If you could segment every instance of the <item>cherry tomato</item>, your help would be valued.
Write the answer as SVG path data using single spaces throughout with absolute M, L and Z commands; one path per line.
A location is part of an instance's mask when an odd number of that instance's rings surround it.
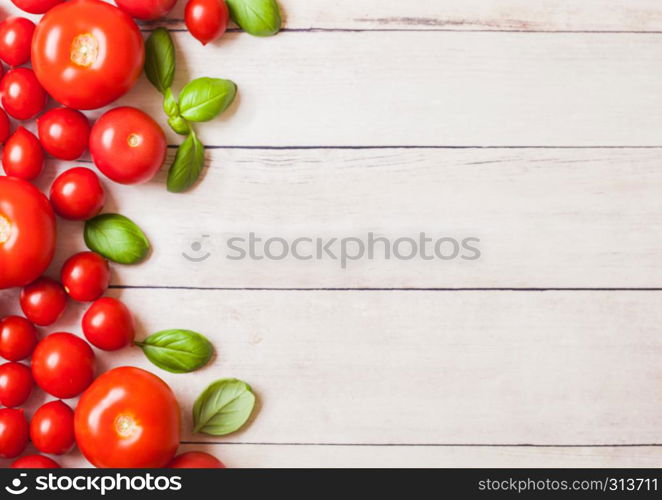
M 74 413 L 72 409 L 62 401 L 52 401 L 43 405 L 35 412 L 30 423 L 30 438 L 36 448 L 43 453 L 59 455 L 68 452 L 73 446 L 75 442 L 74 429 Z
M 134 323 L 132 315 L 128 308 L 119 300 L 109 297 L 105 297 L 95 301 L 83 316 L 82 323 L 82 328 L 87 340 L 99 349 L 110 351 L 117 350 L 131 344 L 134 338 Z
M 90 151 L 95 164 L 101 172 L 114 181 L 123 184 L 133 184 L 146 182 L 153 178 L 164 162 L 167 149 L 167 144 L 165 134 L 158 124 L 147 114 L 135 108 L 129 107 L 120 107 L 109 111 L 100 117 L 94 125 L 90 137 Z
M 12 0 L 13 3 L 19 8 L 26 12 L 34 14 L 42 14 L 46 12 L 56 5 L 66 0 Z
M 56 213 L 63 218 L 71 220 L 86 220 L 93 217 L 99 213 L 105 203 L 105 192 L 96 173 L 87 168 L 77 167 L 66 171 L 56 178 L 50 189 L 50 199 Z
M 15 362 L 11 362 L 0 365 L 0 404 L 7 407 L 16 407 L 22 405 L 29 398 L 33 385 L 33 381 L 30 368 L 25 365 Z
M 10 135 L 10 123 L 9 118 L 4 110 L 0 109 L 0 144 L 4 144 Z M 0 71 L 0 77 L 1 75 L 1 69 Z
M 64 311 L 66 306 L 67 295 L 61 284 L 51 278 L 43 277 L 24 287 L 20 295 L 20 305 L 27 319 L 40 326 L 47 326 L 52 324 L 57 321 Z
M 32 371 L 34 380 L 41 389 L 57 398 L 66 399 L 77 396 L 89 386 L 94 377 L 95 356 L 90 346 L 82 339 L 70 333 L 60 332 L 49 335 L 39 342 L 33 354 L 32 361 Z
M 53 460 L 47 457 L 40 455 L 27 455 L 16 460 L 10 465 L 10 468 L 29 469 L 38 469 L 43 468 L 47 469 L 52 468 L 60 468 L 59 464 Z
M 33 70 L 23 67 L 12 69 L 6 73 L 0 82 L 0 92 L 2 105 L 7 113 L 18 120 L 28 120 L 34 117 L 45 107 L 48 97 L 46 92 L 37 79 Z
M 54 213 L 48 200 L 38 189 L 28 182 L 15 178 L 1 176 L 0 181 L 0 289 L 25 285 L 33 281 L 43 273 L 51 262 L 54 253 L 56 237 Z
M 174 6 L 177 0 L 114 0 L 118 7 L 132 17 L 138 19 L 146 21 L 160 18 L 166 15 Z
M 23 317 L 17 316 L 9 316 L 0 320 L 0 356 L 10 361 L 19 361 L 28 358 L 32 353 L 38 341 L 38 333 L 33 324 Z
M 16 409 L 4 408 L 0 410 L 0 457 L 7 458 L 14 458 L 21 454 L 25 449 L 28 443 L 29 436 L 28 423 L 26 418 L 22 409 Z
M 2 152 L 2 164 L 6 175 L 20 178 L 27 181 L 33 180 L 39 176 L 45 166 L 44 152 L 38 140 L 34 134 L 23 127 L 21 125 L 7 141 Z
M 99 376 L 80 399 L 75 411 L 75 433 L 78 446 L 86 458 L 96 467 L 107 468 L 163 468 L 175 455 L 180 439 L 180 409 L 172 390 L 158 377 L 142 369 L 131 367 L 119 367 Z
M 32 46 L 32 64 L 38 78 L 52 97 L 63 105 L 78 109 L 95 109 L 106 106 L 126 93 L 135 83 L 142 70 L 144 59 L 144 44 L 142 36 L 135 22 L 125 13 L 116 7 L 99 0 L 72 0 L 56 6 L 47 12 L 36 28 Z
M 44 149 L 50 154 L 56 158 L 69 161 L 78 159 L 87 150 L 90 130 L 88 118 L 79 111 L 69 108 L 57 108 L 48 111 L 37 120 L 39 139 Z
M 175 457 L 167 466 L 167 468 L 200 468 L 204 469 L 217 468 L 226 468 L 224 464 L 214 456 L 204 452 L 193 451 L 181 454 Z
M 11 66 L 19 66 L 25 64 L 30 60 L 31 44 L 36 25 L 28 19 L 16 16 L 12 16 L 4 20 L 0 25 L 0 58 L 6 63 Z
M 61 273 L 61 279 L 65 290 L 72 299 L 82 302 L 89 302 L 94 301 L 103 295 L 109 285 L 110 279 L 110 270 L 108 261 L 98 254 L 93 252 L 82 252 L 72 256 L 64 263 Z
M 221 37 L 225 32 L 227 28 L 229 17 L 229 10 L 224 0 L 189 0 L 185 9 L 185 23 L 191 34 L 204 45 L 205 45 Z

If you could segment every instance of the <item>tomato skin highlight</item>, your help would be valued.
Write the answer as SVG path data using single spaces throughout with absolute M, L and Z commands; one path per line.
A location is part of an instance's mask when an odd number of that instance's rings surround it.
M 185 23 L 191 34 L 204 45 L 205 45 L 221 37 L 225 32 L 227 28 L 229 17 L 229 10 L 224 0 L 189 0 L 185 9 Z
M 27 319 L 36 324 L 42 326 L 47 326 L 52 324 L 59 319 L 66 307 L 67 297 L 65 290 L 59 282 L 47 277 L 42 277 L 22 289 L 20 296 L 20 305 Z
M 14 458 L 21 454 L 27 446 L 29 437 L 28 423 L 23 410 L 19 409 L 4 408 L 0 410 L 0 457 L 5 458 Z
M 192 451 L 177 455 L 167 466 L 167 468 L 196 468 L 200 469 L 223 468 L 227 468 L 224 464 L 214 456 L 204 452 Z
M 11 408 L 19 406 L 26 402 L 30 395 L 34 384 L 30 369 L 29 367 L 23 364 L 15 362 L 11 362 L 0 365 L 0 402 L 3 406 Z
M 95 301 L 84 314 L 82 321 L 82 329 L 87 340 L 97 348 L 108 351 L 118 350 L 131 344 L 134 339 L 135 333 L 133 316 L 125 304 L 115 298 L 105 297 Z
M 180 412 L 178 403 L 171 389 L 159 377 L 139 368 L 129 367 L 119 367 L 99 376 L 81 397 L 75 411 L 75 433 L 78 446 L 88 461 L 99 468 L 160 468 L 168 464 L 175 455 L 180 439 Z
M 42 390 L 60 399 L 68 399 L 76 396 L 83 392 L 92 382 L 94 376 L 95 356 L 90 346 L 82 339 L 70 333 L 64 332 L 57 332 L 49 335 L 40 341 L 33 354 L 32 361 L 32 371 L 34 380 Z
M 69 108 L 56 108 L 46 112 L 37 120 L 39 139 L 45 151 L 59 159 L 70 161 L 80 158 L 88 148 L 90 125 L 86 116 L 79 111 Z
M 11 16 L 0 23 L 0 59 L 10 66 L 20 66 L 26 63 L 30 60 L 31 44 L 35 28 L 35 24 L 28 19 L 16 16 Z
M 0 82 L 0 88 L 1 102 L 3 107 L 8 114 L 18 120 L 28 120 L 32 118 L 42 111 L 46 104 L 48 99 L 48 95 L 31 69 L 21 67 L 12 69 L 5 74 Z
M 9 316 L 0 320 L 0 356 L 10 361 L 19 361 L 28 358 L 32 353 L 38 341 L 38 334 L 37 330 L 31 322 L 24 318 L 19 316 Z
M 58 400 L 49 402 L 41 406 L 34 414 L 30 423 L 30 438 L 36 448 L 43 453 L 59 455 L 63 454 L 69 451 L 75 445 L 74 426 L 74 413 L 72 409 L 63 402 Z
M 37 77 L 49 94 L 57 101 L 66 106 L 79 110 L 96 109 L 107 105 L 119 98 L 132 88 L 142 71 L 145 55 L 143 38 L 135 22 L 125 13 L 116 7 L 100 0 L 71 0 L 56 6 L 47 12 L 37 26 L 32 43 L 32 64 Z
M 167 144 L 165 134 L 159 125 L 148 115 L 142 111 L 131 107 L 118 107 L 107 112 L 100 117 L 94 125 L 90 137 L 90 150 L 94 163 L 101 172 L 113 181 L 123 184 L 137 184 L 146 182 L 152 179 L 164 163 L 167 150 Z
M 16 460 L 10 465 L 10 468 L 25 469 L 50 469 L 61 468 L 59 464 L 50 458 L 40 455 L 35 454 L 33 455 L 27 455 Z
M 43 274 L 53 258 L 56 239 L 56 229 L 55 216 L 48 200 L 38 189 L 28 182 L 17 178 L 0 176 L 0 289 L 27 285 Z
M 118 7 L 132 17 L 138 19 L 145 21 L 155 20 L 164 16 L 171 11 L 178 0 L 114 0 Z
M 34 134 L 21 126 L 20 126 L 7 141 L 2 151 L 2 165 L 6 175 L 19 178 L 28 181 L 36 179 L 41 173 L 45 165 L 45 156 L 42 148 L 38 140 Z
M 110 281 L 110 269 L 108 261 L 99 254 L 92 252 L 81 252 L 70 257 L 64 264 L 61 271 L 61 280 L 66 291 L 72 299 L 81 302 L 91 302 L 97 300 L 108 288 Z
M 62 218 L 70 220 L 87 220 L 97 215 L 101 210 L 105 202 L 105 191 L 96 173 L 88 168 L 78 167 L 65 171 L 56 178 L 50 189 L 50 200 L 56 213 Z
M 46 12 L 56 5 L 58 5 L 66 0 L 11 0 L 17 7 L 26 12 L 34 14 L 42 14 Z

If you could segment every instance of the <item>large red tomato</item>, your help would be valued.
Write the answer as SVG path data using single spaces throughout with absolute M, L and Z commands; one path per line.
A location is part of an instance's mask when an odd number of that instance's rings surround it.
M 98 377 L 82 395 L 76 408 L 74 421 L 76 441 L 84 456 L 94 465 L 101 468 L 163 468 L 175 455 L 180 439 L 180 412 L 178 404 L 172 391 L 164 381 L 147 371 L 133 367 L 118 367 Z
M 134 84 L 142 70 L 144 59 L 144 45 L 142 36 L 135 22 L 118 8 L 100 0 L 72 0 L 56 6 L 47 12 L 35 30 L 32 47 L 32 64 L 38 79 L 51 96 L 62 104 L 77 109 L 96 109 L 109 104 L 126 93 Z
M 48 199 L 33 185 L 21 179 L 2 176 L 0 180 L 0 289 L 24 286 L 38 278 L 50 264 L 55 250 L 56 234 L 55 217 Z

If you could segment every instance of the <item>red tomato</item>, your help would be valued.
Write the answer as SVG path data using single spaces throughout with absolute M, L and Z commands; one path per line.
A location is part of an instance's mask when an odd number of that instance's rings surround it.
M 191 34 L 204 45 L 216 40 L 224 34 L 227 28 L 229 17 L 229 10 L 224 0 L 189 0 L 185 9 L 185 23 Z
M 100 297 L 105 292 L 109 285 L 110 279 L 110 270 L 108 261 L 98 254 L 91 252 L 82 252 L 72 256 L 64 263 L 61 273 L 61 279 L 66 291 L 72 299 L 83 302 L 89 302 L 94 301 Z
M 37 120 L 39 139 L 44 149 L 50 154 L 56 158 L 69 161 L 78 159 L 87 150 L 90 130 L 90 126 L 87 117 L 79 111 L 69 108 L 57 108 L 48 111 Z
M 10 122 L 8 116 L 4 110 L 0 109 L 0 144 L 4 144 L 10 135 Z M 0 77 L 1 75 L 1 68 L 0 70 Z
M 10 465 L 10 468 L 28 469 L 51 468 L 60 468 L 59 464 L 53 460 L 47 457 L 40 455 L 27 455 L 16 460 Z
M 50 199 L 56 213 L 63 218 L 71 220 L 86 220 L 93 217 L 99 213 L 105 203 L 105 192 L 96 173 L 87 168 L 77 167 L 66 171 L 56 178 L 50 189 Z
M 12 16 L 4 20 L 0 25 L 0 58 L 6 63 L 11 66 L 19 66 L 25 64 L 30 60 L 31 44 L 36 25 L 28 19 L 22 17 Z
M 28 443 L 29 436 L 28 423 L 22 409 L 13 409 L 5 408 L 0 410 L 0 457 L 7 458 L 14 458 L 21 454 L 25 449 Z
M 175 457 L 167 466 L 167 468 L 199 468 L 203 469 L 218 468 L 226 468 L 224 464 L 214 456 L 204 452 L 193 451 L 181 454 Z
M 134 338 L 134 323 L 132 315 L 128 308 L 119 300 L 109 297 L 105 297 L 95 301 L 83 316 L 82 323 L 82 328 L 87 340 L 99 349 L 110 351 L 117 350 L 131 344 Z
M 60 455 L 69 451 L 73 446 L 75 442 L 74 429 L 74 413 L 72 409 L 62 401 L 52 401 L 43 405 L 35 412 L 30 423 L 30 438 L 36 448 L 43 453 Z
M 158 377 L 142 369 L 131 367 L 119 367 L 101 375 L 81 397 L 75 411 L 75 433 L 78 446 L 86 458 L 96 467 L 107 468 L 163 468 L 175 455 L 180 439 L 180 410 L 172 390 Z
M 94 125 L 90 137 L 90 151 L 95 164 L 101 172 L 114 181 L 123 184 L 133 184 L 146 182 L 153 178 L 164 162 L 167 149 L 167 144 L 165 134 L 158 124 L 147 114 L 135 108 L 129 107 L 120 107 L 109 111 L 100 117 Z
M 56 237 L 55 217 L 50 204 L 45 196 L 33 185 L 20 179 L 8 177 L 0 177 L 0 289 L 25 285 L 33 281 L 43 273 L 51 262 L 54 253 Z
M 94 377 L 95 356 L 90 346 L 82 339 L 70 333 L 60 332 L 49 335 L 39 342 L 33 354 L 32 361 L 32 371 L 34 380 L 41 389 L 57 398 L 66 399 L 77 396 L 89 386 Z
M 63 105 L 78 109 L 95 109 L 106 106 L 126 93 L 135 83 L 142 70 L 144 59 L 144 44 L 142 36 L 134 21 L 118 8 L 99 0 L 72 0 L 56 6 L 43 17 L 35 31 L 32 47 L 32 64 L 38 78 L 51 96 Z
M 28 358 L 32 353 L 38 341 L 38 333 L 33 324 L 23 317 L 17 316 L 9 316 L 0 320 L 0 356 L 10 361 L 19 361 Z
M 13 3 L 19 8 L 29 13 L 36 14 L 42 14 L 46 12 L 56 5 L 66 0 L 12 0 Z
M 64 311 L 66 306 L 67 295 L 61 284 L 51 278 L 43 277 L 24 287 L 20 295 L 20 305 L 27 319 L 40 326 L 47 326 L 52 324 L 57 321 Z
M 18 120 L 28 120 L 34 117 L 45 107 L 48 97 L 46 92 L 37 79 L 33 70 L 23 67 L 12 69 L 6 73 L 0 82 L 0 92 L 2 105 L 7 113 Z
M 2 152 L 2 164 L 6 175 L 20 178 L 27 181 L 33 180 L 39 176 L 45 166 L 44 152 L 38 140 L 34 134 L 23 127 L 21 125 L 7 141 Z
M 129 15 L 134 18 L 147 21 L 150 20 L 154 20 L 165 16 L 174 6 L 177 0 L 115 0 L 116 5 Z
M 28 366 L 15 362 L 11 362 L 0 365 L 0 404 L 7 407 L 16 407 L 22 405 L 29 398 L 33 385 L 33 381 L 30 369 Z

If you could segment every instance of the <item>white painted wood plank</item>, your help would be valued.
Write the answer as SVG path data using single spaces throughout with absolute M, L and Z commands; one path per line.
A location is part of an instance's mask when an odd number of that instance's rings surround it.
M 418 0 L 407 2 L 392 0 L 338 0 L 332 4 L 322 0 L 279 0 L 283 13 L 286 29 L 389 29 L 500 30 L 584 30 L 659 31 L 662 27 L 662 11 L 655 0 L 584 0 L 580 2 L 568 0 L 464 0 L 460 2 L 453 0 Z M 165 24 L 173 28 L 183 29 L 185 0 L 179 0 L 178 4 L 165 21 L 153 24 Z M 11 5 L 1 7 L 12 13 L 19 11 Z
M 654 292 L 550 292 L 546 293 L 434 292 L 224 292 L 169 290 L 125 290 L 119 295 L 137 314 L 141 336 L 166 328 L 190 328 L 208 335 L 218 350 L 211 365 L 191 375 L 172 375 L 152 367 L 137 348 L 99 356 L 102 369 L 126 363 L 154 370 L 174 388 L 184 413 L 184 441 L 225 441 L 249 443 L 420 444 L 551 444 L 578 445 L 650 443 L 659 441 L 659 425 L 653 416 L 661 412 L 658 381 L 662 375 L 659 359 L 662 352 L 659 324 L 662 319 L 662 294 Z M 230 376 L 244 379 L 252 385 L 259 397 L 259 410 L 253 423 L 241 432 L 223 439 L 191 434 L 190 412 L 194 398 L 214 379 Z M 76 331 L 82 307 L 72 306 L 61 323 L 48 331 L 64 329 Z M 0 315 L 15 307 L 15 292 L 2 292 Z M 32 406 L 44 400 L 42 396 L 34 396 Z
M 617 149 L 597 150 L 513 150 L 509 149 L 431 150 L 208 150 L 208 166 L 203 181 L 191 193 L 176 195 L 165 193 L 164 173 L 146 186 L 126 187 L 105 183 L 112 192 L 106 211 L 118 211 L 136 220 L 150 236 L 155 251 L 146 263 L 133 267 L 115 266 L 115 284 L 216 287 L 662 287 L 659 265 L 662 236 L 654 229 L 662 212 L 658 186 L 662 183 L 662 150 Z M 281 236 L 291 242 L 300 237 L 360 237 L 365 241 L 370 231 L 394 240 L 400 237 L 418 238 L 421 231 L 436 239 L 447 235 L 458 240 L 473 236 L 480 238 L 480 260 L 386 260 L 382 247 L 376 245 L 375 258 L 350 261 L 343 270 L 340 261 L 325 257 L 320 260 L 229 260 L 228 238 L 254 232 L 264 239 Z M 52 271 L 55 275 L 64 259 L 84 247 L 80 223 L 60 223 L 60 247 Z M 70 165 L 52 162 L 39 184 L 46 190 L 55 174 Z M 195 257 L 211 254 L 204 262 L 189 262 L 182 253 Z M 205 244 L 197 253 L 190 248 L 197 240 Z M 340 242 L 332 248 L 337 255 Z

